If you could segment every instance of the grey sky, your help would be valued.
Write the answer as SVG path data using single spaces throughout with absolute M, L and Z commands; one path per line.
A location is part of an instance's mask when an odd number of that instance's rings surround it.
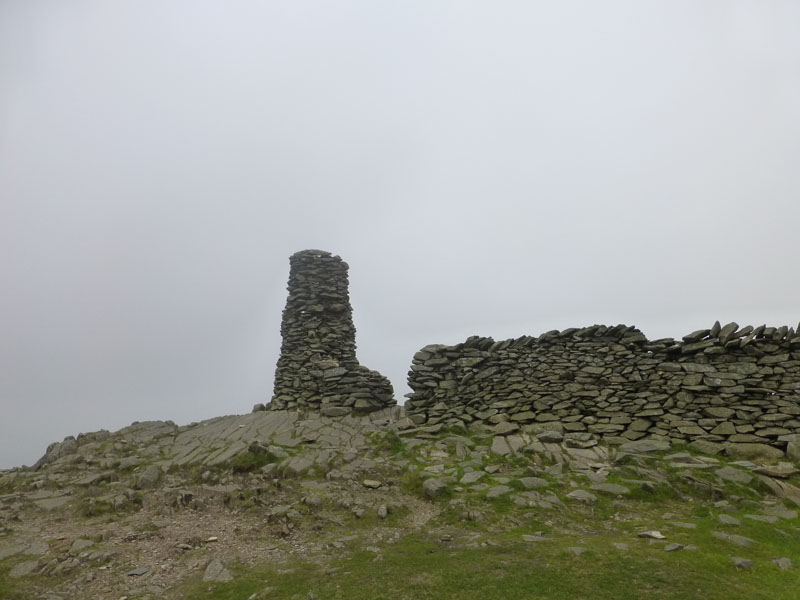
M 719 320 L 797 326 L 800 279 L 797 272 L 800 167 L 800 2 L 713 1 L 613 2 L 203 2 L 3 1 L 0 13 L 0 467 L 35 462 L 50 441 L 99 428 L 116 429 L 134 420 L 171 419 L 181 423 L 248 410 L 271 394 L 290 253 L 309 247 L 337 252 L 351 265 L 351 294 L 361 362 L 389 376 L 401 398 L 412 353 L 429 342 L 455 343 L 472 334 L 508 337 L 600 322 L 638 325 L 650 338 L 681 335 Z

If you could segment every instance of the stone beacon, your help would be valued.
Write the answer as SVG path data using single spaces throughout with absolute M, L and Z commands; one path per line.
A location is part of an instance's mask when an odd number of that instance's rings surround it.
M 290 257 L 289 293 L 281 324 L 282 345 L 275 376 L 273 398 L 266 408 L 270 410 L 295 410 L 303 412 L 318 412 L 328 416 L 340 416 L 355 412 L 367 413 L 396 405 L 391 384 L 386 377 L 359 364 L 356 355 L 355 331 L 348 291 L 348 265 L 340 257 L 321 250 L 303 250 Z

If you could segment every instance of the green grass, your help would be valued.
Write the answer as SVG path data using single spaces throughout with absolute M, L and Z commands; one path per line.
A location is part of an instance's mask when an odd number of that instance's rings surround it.
M 250 473 L 274 461 L 274 458 L 267 454 L 258 454 L 247 451 L 243 451 L 236 455 L 230 463 L 230 467 L 233 473 Z
M 616 540 L 605 537 L 586 538 L 582 545 L 574 539 L 531 543 L 504 541 L 495 546 L 453 549 L 444 544 L 418 537 L 409 537 L 383 549 L 383 559 L 378 561 L 373 553 L 359 551 L 335 564 L 339 570 L 332 574 L 309 563 L 299 563 L 287 574 L 274 567 L 238 572 L 235 582 L 212 585 L 197 583 L 189 586 L 183 597 L 195 599 L 240 599 L 270 588 L 264 596 L 277 600 L 306 600 L 311 592 L 318 598 L 346 600 L 465 599 L 482 600 L 486 598 L 568 600 L 704 599 L 709 600 L 795 599 L 800 581 L 798 570 L 783 572 L 768 562 L 776 549 L 774 539 L 759 552 L 738 548 L 730 552 L 704 530 L 697 535 L 706 547 L 700 550 L 665 553 L 662 546 L 627 536 Z M 748 572 L 734 570 L 730 555 L 748 556 L 756 561 L 755 569 Z M 629 543 L 630 550 L 622 553 L 611 546 L 611 540 Z M 567 550 L 567 546 L 582 546 L 588 551 L 577 557 Z

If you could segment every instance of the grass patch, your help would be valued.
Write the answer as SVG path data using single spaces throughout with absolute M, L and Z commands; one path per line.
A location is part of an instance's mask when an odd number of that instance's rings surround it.
M 230 463 L 230 468 L 234 474 L 241 473 L 251 473 L 274 461 L 274 459 L 268 454 L 255 453 L 247 451 L 243 451 L 236 455 Z
M 657 599 L 750 600 L 754 599 L 787 600 L 795 598 L 800 576 L 797 572 L 782 572 L 764 559 L 756 556 L 756 567 L 750 572 L 736 571 L 730 560 L 730 554 L 716 545 L 705 551 L 663 552 L 663 546 L 636 539 L 625 538 L 631 549 L 626 552 L 613 549 L 608 538 L 590 538 L 581 543 L 569 540 L 528 543 L 505 542 L 495 546 L 455 549 L 441 543 L 417 537 L 408 537 L 382 551 L 383 559 L 377 562 L 373 553 L 359 551 L 336 563 L 337 571 L 330 575 L 323 568 L 307 563 L 299 563 L 288 573 L 273 566 L 239 573 L 235 582 L 211 586 L 197 583 L 188 587 L 184 597 L 195 599 L 237 599 L 264 592 L 270 599 L 304 599 L 312 596 L 334 600 L 376 600 L 447 599 L 482 600 L 486 598 L 568 600 L 622 600 Z M 576 556 L 567 549 L 570 545 L 586 548 L 584 555 Z
M 391 430 L 380 436 L 375 446 L 375 450 L 380 453 L 385 453 L 394 456 L 400 455 L 411 458 L 411 453 L 405 443 L 398 433 Z

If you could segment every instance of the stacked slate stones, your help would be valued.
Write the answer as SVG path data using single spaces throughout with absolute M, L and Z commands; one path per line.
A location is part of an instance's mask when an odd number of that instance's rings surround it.
M 353 322 L 348 290 L 348 265 L 338 256 L 319 250 L 303 250 L 290 257 L 289 294 L 281 325 L 282 343 L 281 354 L 277 364 L 273 398 L 266 408 L 319 412 L 328 416 L 340 416 L 354 412 L 370 412 L 395 405 L 392 386 L 387 378 L 360 365 L 356 357 L 355 328 Z
M 490 338 L 474 337 L 454 346 L 430 345 L 415 354 L 407 381 L 412 390 L 405 405 L 406 413 L 418 424 L 468 425 L 478 423 L 495 425 L 504 421 L 533 430 L 540 428 L 595 434 L 612 444 L 647 438 L 702 444 L 705 451 L 720 451 L 735 444 L 734 450 L 800 451 L 800 335 L 789 327 L 739 327 L 735 322 L 722 327 L 718 322 L 712 328 L 693 332 L 679 341 L 665 339 L 650 341 L 637 329 L 621 325 L 610 327 L 598 325 L 497 342 Z

